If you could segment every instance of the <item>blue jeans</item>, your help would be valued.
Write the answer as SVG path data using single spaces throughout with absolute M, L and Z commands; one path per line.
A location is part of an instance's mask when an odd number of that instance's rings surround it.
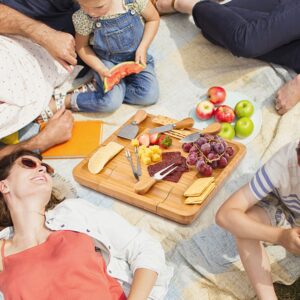
M 227 4 L 222 5 L 209 1 L 198 2 L 193 9 L 193 15 L 196 26 L 200 28 L 204 36 L 212 42 L 227 49 L 237 56 L 257 58 L 265 61 L 284 65 L 293 69 L 299 73 L 300 69 L 300 0 L 233 0 Z
M 157 79 L 154 70 L 154 66 L 152 62 L 149 62 L 144 70 L 138 74 L 134 74 L 126 77 L 119 82 L 111 91 L 104 93 L 103 86 L 103 82 L 97 73 L 95 71 L 94 77 L 97 83 L 96 92 L 89 92 L 74 94 L 72 96 L 71 102 L 72 110 L 88 112 L 112 112 L 119 108 L 123 102 L 126 103 L 136 105 L 141 105 L 145 106 L 155 104 L 158 100 L 159 92 Z M 111 62 L 101 59 L 108 69 L 112 68 L 115 64 Z

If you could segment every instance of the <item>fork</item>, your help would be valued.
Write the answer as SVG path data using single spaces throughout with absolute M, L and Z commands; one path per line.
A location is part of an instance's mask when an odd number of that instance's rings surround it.
M 147 193 L 150 189 L 156 182 L 161 180 L 166 176 L 175 170 L 178 166 L 176 166 L 170 169 L 170 170 L 168 169 L 174 165 L 174 163 L 154 174 L 153 177 L 150 177 L 135 184 L 134 189 L 135 192 L 139 194 L 143 194 Z M 168 171 L 165 173 L 163 172 Z
M 136 171 L 135 172 L 135 167 L 134 167 L 130 151 L 127 149 L 125 149 L 125 155 L 127 159 L 130 163 L 130 164 L 132 171 L 133 174 L 136 180 L 139 181 L 139 177 Z

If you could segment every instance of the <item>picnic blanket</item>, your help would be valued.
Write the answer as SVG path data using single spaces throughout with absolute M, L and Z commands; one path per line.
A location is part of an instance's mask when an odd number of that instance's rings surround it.
M 219 206 L 239 187 L 246 183 L 262 163 L 272 156 L 279 148 L 290 141 L 299 137 L 300 121 L 300 104 L 283 116 L 279 116 L 274 109 L 274 95 L 278 88 L 293 77 L 293 72 L 252 59 L 236 58 L 227 51 L 208 42 L 194 25 L 190 16 L 176 14 L 162 17 L 159 32 L 151 49 L 152 53 L 156 60 L 156 70 L 160 86 L 160 99 L 158 103 L 146 109 L 149 114 L 164 114 L 170 117 L 180 119 L 185 117 L 198 101 L 200 95 L 204 94 L 209 86 L 216 85 L 224 86 L 227 90 L 241 92 L 247 95 L 258 104 L 262 112 L 263 124 L 259 135 L 247 147 L 247 154 L 236 170 L 227 180 L 226 184 L 197 219 L 189 226 L 180 225 L 78 185 L 71 177 L 71 170 L 80 160 L 67 160 L 51 162 L 59 169 L 61 174 L 74 182 L 80 196 L 98 205 L 113 209 L 132 223 L 144 229 L 160 240 L 166 252 L 167 261 L 176 269 L 166 300 L 192 299 L 213 299 L 232 300 L 253 299 L 255 295 L 249 284 L 236 251 L 234 239 L 231 235 L 214 224 L 214 216 Z M 293 283 L 300 274 L 299 259 L 289 254 L 281 247 L 271 245 L 268 249 L 272 265 L 274 280 L 287 284 Z M 104 126 L 104 138 L 108 136 L 119 126 L 135 113 L 137 107 L 124 105 L 113 114 L 78 114 L 75 118 L 100 118 L 116 126 Z
M 51 164 L 58 170 L 60 174 L 70 180 L 77 190 L 79 196 L 98 205 L 112 209 L 124 217 L 131 223 L 144 229 L 160 240 L 165 250 L 168 263 L 174 266 L 175 271 L 166 300 L 193 299 L 213 299 L 232 300 L 253 299 L 255 295 L 248 282 L 237 254 L 234 240 L 230 234 L 214 225 L 214 217 L 218 208 L 228 197 L 233 192 L 248 181 L 260 165 L 270 157 L 283 145 L 294 139 L 299 138 L 300 121 L 300 104 L 283 116 L 279 116 L 274 109 L 274 95 L 277 89 L 293 76 L 292 72 L 278 66 L 274 66 L 252 59 L 237 58 L 225 50 L 210 43 L 202 37 L 201 33 L 193 24 L 190 16 L 176 14 L 162 17 L 159 32 L 151 48 L 152 53 L 156 60 L 156 70 L 160 86 L 160 99 L 158 103 L 146 109 L 148 113 L 165 115 L 179 119 L 186 117 L 199 100 L 199 96 L 205 93 L 208 87 L 214 85 L 223 86 L 229 91 L 243 92 L 258 104 L 262 112 L 263 122 L 260 133 L 247 147 L 247 154 L 234 173 L 228 178 L 226 184 L 210 203 L 201 215 L 189 226 L 180 225 L 86 188 L 76 183 L 72 177 L 72 169 L 81 160 L 51 160 Z M 299 260 L 278 246 L 268 247 L 275 280 L 290 284 L 300 275 Z M 109 136 L 119 126 L 135 113 L 137 107 L 124 105 L 112 114 L 76 114 L 76 119 L 87 119 L 100 118 L 114 125 L 104 125 L 104 138 Z

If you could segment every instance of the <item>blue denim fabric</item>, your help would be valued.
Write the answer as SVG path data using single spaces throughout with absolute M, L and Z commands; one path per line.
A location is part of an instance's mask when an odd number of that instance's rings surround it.
M 138 105 L 150 105 L 157 102 L 159 93 L 158 86 L 158 82 L 155 75 L 153 58 L 147 53 L 147 66 L 141 73 L 128 76 L 121 80 L 119 84 L 115 86 L 112 90 L 104 94 L 102 80 L 95 71 L 94 76 L 97 83 L 96 92 L 87 92 L 72 95 L 71 104 L 73 110 L 89 112 L 111 112 L 117 109 L 123 102 Z M 93 49 L 102 62 L 110 69 L 115 65 L 122 62 L 135 60 L 135 53 L 143 37 L 144 27 L 140 15 L 131 9 L 125 13 L 115 18 L 103 20 L 98 20 L 95 24 Z M 125 4 L 131 3 L 135 0 L 125 0 Z

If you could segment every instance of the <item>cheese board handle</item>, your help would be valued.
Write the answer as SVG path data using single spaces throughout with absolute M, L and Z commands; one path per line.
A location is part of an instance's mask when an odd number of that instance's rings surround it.
M 216 122 L 209 124 L 207 127 L 200 131 L 200 133 L 205 134 L 216 134 L 220 132 L 221 131 L 221 127 L 222 127 L 220 123 Z
M 173 125 L 174 129 L 180 129 L 189 128 L 193 127 L 194 123 L 194 122 L 193 118 L 186 118 L 182 120 L 178 122 L 177 122 Z
M 142 195 L 148 192 L 153 185 L 154 185 L 157 180 L 153 177 L 150 177 L 146 179 L 140 181 L 134 185 L 134 191 L 137 193 Z
M 139 109 L 136 113 L 133 118 L 133 122 L 136 124 L 139 124 L 146 119 L 147 115 L 147 112 L 145 110 Z

